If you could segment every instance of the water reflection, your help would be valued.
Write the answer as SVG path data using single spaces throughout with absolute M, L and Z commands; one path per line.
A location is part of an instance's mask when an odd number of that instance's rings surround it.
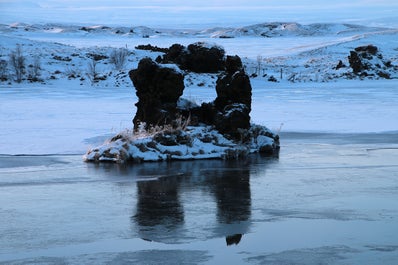
M 175 162 L 166 164 L 164 169 L 159 163 L 157 173 L 174 172 L 174 175 L 167 175 L 151 180 L 137 182 L 136 209 L 131 219 L 132 225 L 140 237 L 148 240 L 169 243 L 175 243 L 191 239 L 200 233 L 201 228 L 207 232 L 206 237 L 224 237 L 227 245 L 239 244 L 244 234 L 248 232 L 251 221 L 251 200 L 250 177 L 252 172 L 258 173 L 258 168 L 262 168 L 272 160 L 258 156 L 254 156 L 244 161 L 219 161 L 215 160 L 203 161 Z M 196 224 L 186 222 L 186 216 L 187 212 L 192 215 L 189 219 L 196 219 Z M 199 191 L 201 195 L 199 198 L 189 195 Z M 181 197 L 185 198 L 184 202 Z
M 136 191 L 132 200 L 131 228 L 133 235 L 147 240 L 168 243 L 178 243 L 224 237 L 227 245 L 239 244 L 251 227 L 252 203 L 250 183 L 250 178 L 257 177 L 265 177 L 265 171 L 269 164 L 275 162 L 278 158 L 268 158 L 258 155 L 254 155 L 245 160 L 235 161 L 208 160 L 161 163 L 149 163 L 129 165 L 100 165 L 107 176 L 112 178 L 118 185 L 127 186 L 136 185 Z
M 155 180 L 137 182 L 137 200 L 136 213 L 133 217 L 134 220 L 141 229 L 154 226 L 161 225 L 165 226 L 165 230 L 175 229 L 184 222 L 184 212 L 179 197 L 179 183 L 178 178 L 174 176 L 166 177 Z
M 235 245 L 239 244 L 241 240 L 243 235 L 241 234 L 234 234 L 236 235 L 231 235 L 226 237 L 226 242 L 227 246 L 234 245 Z
M 251 212 L 251 202 L 250 179 L 250 167 L 246 167 L 241 169 L 237 168 L 233 169 L 218 169 L 208 170 L 204 172 L 206 180 L 204 184 L 210 187 L 211 193 L 215 197 L 217 204 L 217 218 L 220 223 L 228 224 L 250 220 Z

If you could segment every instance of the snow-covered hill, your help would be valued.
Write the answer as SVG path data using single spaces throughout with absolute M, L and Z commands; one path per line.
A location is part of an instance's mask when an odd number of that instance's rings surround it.
M 0 24 L 0 32 L 26 36 L 33 36 L 36 34 L 69 34 L 74 33 L 83 36 L 99 34 L 111 36 L 116 35 L 132 37 L 152 38 L 157 37 L 184 37 L 223 38 L 250 37 L 271 37 L 294 36 L 299 37 L 337 35 L 343 36 L 388 30 L 388 28 L 376 27 L 367 27 L 359 25 L 350 24 L 328 23 L 317 23 L 305 25 L 293 22 L 271 22 L 239 27 L 218 27 L 202 29 L 175 29 L 153 28 L 142 26 L 134 26 L 130 27 L 122 26 L 117 27 L 101 25 L 86 26 L 57 24 L 38 24 L 16 23 L 8 25 L 4 24 Z
M 392 66 L 398 65 L 398 30 L 345 24 L 317 24 L 303 25 L 296 23 L 283 23 L 277 22 L 259 24 L 236 28 L 215 28 L 196 30 L 162 29 L 154 29 L 146 27 L 130 27 L 84 26 L 53 24 L 32 25 L 21 23 L 0 26 L 0 60 L 8 63 L 10 53 L 14 51 L 17 45 L 21 47 L 29 69 L 36 62 L 40 62 L 40 78 L 46 85 L 66 81 L 80 85 L 91 85 L 107 87 L 132 86 L 127 76 L 127 70 L 135 68 L 139 60 L 144 57 L 156 58 L 162 53 L 134 49 L 139 45 L 150 45 L 167 48 L 176 42 L 185 45 L 198 41 L 215 43 L 225 48 L 227 54 L 237 54 L 242 57 L 247 71 L 253 78 L 275 81 L 304 82 L 323 82 L 341 79 L 362 78 L 352 75 L 352 70 L 349 66 L 348 57 L 356 47 L 370 44 L 377 47 L 385 60 L 390 62 Z M 129 53 L 123 69 L 116 70 L 109 57 L 116 48 L 125 48 Z M 187 86 L 198 84 L 212 86 L 214 79 L 201 77 L 188 73 Z M 12 70 L 9 65 L 7 69 L 0 69 L 0 73 L 3 77 L 2 85 L 12 85 L 13 81 Z M 388 71 L 389 78 L 398 78 L 397 68 L 392 67 Z M 376 79 L 380 76 L 370 74 L 365 78 Z M 339 62 L 347 67 L 335 69 Z M 92 67 L 95 62 L 95 74 Z M 93 79 L 94 73 L 97 78 Z

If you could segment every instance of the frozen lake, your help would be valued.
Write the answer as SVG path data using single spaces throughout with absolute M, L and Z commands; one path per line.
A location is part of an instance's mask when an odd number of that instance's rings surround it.
M 244 161 L 206 161 L 140 164 L 142 165 L 86 164 L 81 161 L 81 156 L 0 156 L 0 216 L 0 264 L 158 264 L 244 264 L 396 264 L 398 257 L 398 206 L 398 134 L 351 134 L 353 135 L 290 133 L 283 136 L 280 158 L 267 158 L 255 155 Z
M 0 123 L 3 127 L 0 131 L 0 154 L 47 154 L 83 154 L 91 147 L 99 145 L 106 139 L 127 128 L 131 128 L 136 109 L 134 105 L 137 101 L 134 88 L 109 88 L 83 87 L 72 85 L 68 87 L 31 85 L 14 86 L 0 89 Z M 280 83 L 271 83 L 255 79 L 251 81 L 253 89 L 253 99 L 251 116 L 254 123 L 265 125 L 274 131 L 291 132 L 363 133 L 398 132 L 398 97 L 396 80 L 357 82 L 359 81 L 341 81 L 333 83 L 304 83 L 300 84 Z M 212 101 L 216 98 L 215 88 L 197 87 L 184 90 L 184 97 L 199 104 Z
M 128 166 L 108 164 L 102 165 L 84 164 L 81 156 L 89 146 L 97 144 L 110 135 L 130 126 L 136 100 L 132 89 L 109 90 L 92 88 L 16 87 L 0 90 L 1 125 L 0 145 L 0 264 L 235 264 L 396 264 L 398 260 L 398 160 L 397 105 L 396 81 L 374 82 L 341 82 L 326 84 L 265 84 L 253 82 L 253 120 L 277 130 L 282 122 L 280 158 L 251 157 L 244 161 L 210 161 L 156 163 Z M 214 99 L 214 91 L 193 90 L 185 93 L 199 102 Z

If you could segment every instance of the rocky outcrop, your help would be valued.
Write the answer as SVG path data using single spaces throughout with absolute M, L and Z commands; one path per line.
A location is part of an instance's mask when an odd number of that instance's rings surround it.
M 149 58 L 144 58 L 138 63 L 138 68 L 129 72 L 130 77 L 136 89 L 136 94 L 138 98 L 136 115 L 133 120 L 134 128 L 137 128 L 141 122 L 145 122 L 146 126 L 153 126 L 165 124 L 169 124 L 176 119 L 176 112 L 177 102 L 183 92 L 184 86 L 184 78 L 182 73 L 175 69 L 164 67 L 154 62 Z
M 234 103 L 225 106 L 223 110 L 217 113 L 215 125 L 216 129 L 220 132 L 228 137 L 228 138 L 233 139 L 238 141 L 242 139 L 243 131 L 250 128 L 250 111 L 247 105 L 238 103 Z
M 149 44 L 145 45 L 139 45 L 135 46 L 135 49 L 140 50 L 145 50 L 147 51 L 158 52 L 166 53 L 170 50 L 167 48 L 163 48 Z
M 213 102 L 205 103 L 198 107 L 187 110 L 192 116 L 192 120 L 197 123 L 204 123 L 208 125 L 213 125 L 220 132 L 228 138 L 236 140 L 241 140 L 242 136 L 242 130 L 246 130 L 250 128 L 250 118 L 252 89 L 249 77 L 245 72 L 241 60 L 239 56 L 227 56 L 225 62 L 225 71 L 221 72 L 216 82 L 216 87 L 217 97 Z
M 250 80 L 243 68 L 241 60 L 238 56 L 227 56 L 225 61 L 226 71 L 220 75 L 216 83 L 217 98 L 211 103 L 204 103 L 201 107 L 181 110 L 177 108 L 177 102 L 183 93 L 184 86 L 182 73 L 172 68 L 166 68 L 148 58 L 146 58 L 140 61 L 137 69 L 130 71 L 130 77 L 136 89 L 136 93 L 139 100 L 136 104 L 137 108 L 137 112 L 133 120 L 134 128 L 138 128 L 140 123 L 144 123 L 147 128 L 167 124 L 171 124 L 175 121 L 177 116 L 186 118 L 190 115 L 193 115 L 193 120 L 196 124 L 201 123 L 214 126 L 221 133 L 232 139 L 239 140 L 241 137 L 241 129 L 249 129 L 250 125 L 251 97 L 251 87 Z
M 249 77 L 244 71 L 241 60 L 238 56 L 227 56 L 225 64 L 226 66 L 226 72 L 220 75 L 216 83 L 216 87 L 217 97 L 214 102 L 215 107 L 218 111 L 215 126 L 220 132 L 228 135 L 234 139 L 238 140 L 241 136 L 240 129 L 247 129 L 250 127 L 251 95 L 252 90 Z
M 215 105 L 217 109 L 221 111 L 228 105 L 235 103 L 240 103 L 246 105 L 250 112 L 251 108 L 251 92 L 252 90 L 249 77 L 245 72 L 242 65 L 241 59 L 237 56 L 227 56 L 225 64 L 226 65 L 226 69 L 225 73 L 221 74 L 218 79 L 216 83 L 216 87 L 217 97 L 215 100 Z
M 182 70 L 186 70 L 198 73 L 215 73 L 224 70 L 224 60 L 225 52 L 223 48 L 214 45 L 210 46 L 205 43 L 199 42 L 197 43 L 191 44 L 186 47 L 179 44 L 175 44 L 170 47 L 164 56 L 157 59 L 157 62 L 164 63 L 174 63 L 178 65 Z
M 372 45 L 365 46 L 360 46 L 351 51 L 348 57 L 349 64 L 354 74 L 361 77 L 370 77 L 383 78 L 390 79 L 390 75 L 389 71 L 394 69 L 392 65 L 391 66 L 391 61 L 385 60 L 383 56 L 377 47 Z
M 339 61 L 335 68 L 333 69 L 338 70 L 342 68 L 345 68 L 347 66 L 341 61 L 343 60 L 339 60 Z
M 138 68 L 129 72 L 130 77 L 135 87 L 138 99 L 137 105 L 137 112 L 133 120 L 135 129 L 133 133 L 129 132 L 121 133 L 102 146 L 89 151 L 85 157 L 86 161 L 103 161 L 124 162 L 128 160 L 137 162 L 146 161 L 157 161 L 177 159 L 207 159 L 211 158 L 230 159 L 237 159 L 246 156 L 250 153 L 259 152 L 269 155 L 277 155 L 279 148 L 279 136 L 273 133 L 264 126 L 250 124 L 251 101 L 252 91 L 249 77 L 245 72 L 239 56 L 228 56 L 224 59 L 224 50 L 216 46 L 211 47 L 201 44 L 189 45 L 187 50 L 184 46 L 176 44 L 170 47 L 169 51 L 162 60 L 168 63 L 172 61 L 187 70 L 211 72 L 222 69 L 216 83 L 217 98 L 212 102 L 204 103 L 200 106 L 193 104 L 181 104 L 181 98 L 184 88 L 184 80 L 183 73 L 179 67 L 159 64 L 148 58 L 143 59 L 138 63 Z M 217 62 L 214 66 L 211 62 Z

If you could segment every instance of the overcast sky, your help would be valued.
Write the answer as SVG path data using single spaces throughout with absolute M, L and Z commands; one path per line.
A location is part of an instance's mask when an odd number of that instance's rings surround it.
M 114 0 L 110 1 L 100 0 L 41 0 L 37 1 L 23 0 L 0 0 L 0 23 L 26 22 L 31 23 L 56 22 L 71 23 L 105 24 L 136 25 L 186 27 L 197 25 L 211 25 L 232 26 L 273 21 L 292 21 L 304 23 L 323 22 L 375 23 L 381 23 L 394 25 L 398 20 L 398 0 L 335 0 L 331 1 L 311 0 L 294 1 L 290 0 L 256 0 L 252 1 L 232 0 L 201 1 L 197 0 L 183 1 L 169 0 L 165 1 L 155 0 Z

